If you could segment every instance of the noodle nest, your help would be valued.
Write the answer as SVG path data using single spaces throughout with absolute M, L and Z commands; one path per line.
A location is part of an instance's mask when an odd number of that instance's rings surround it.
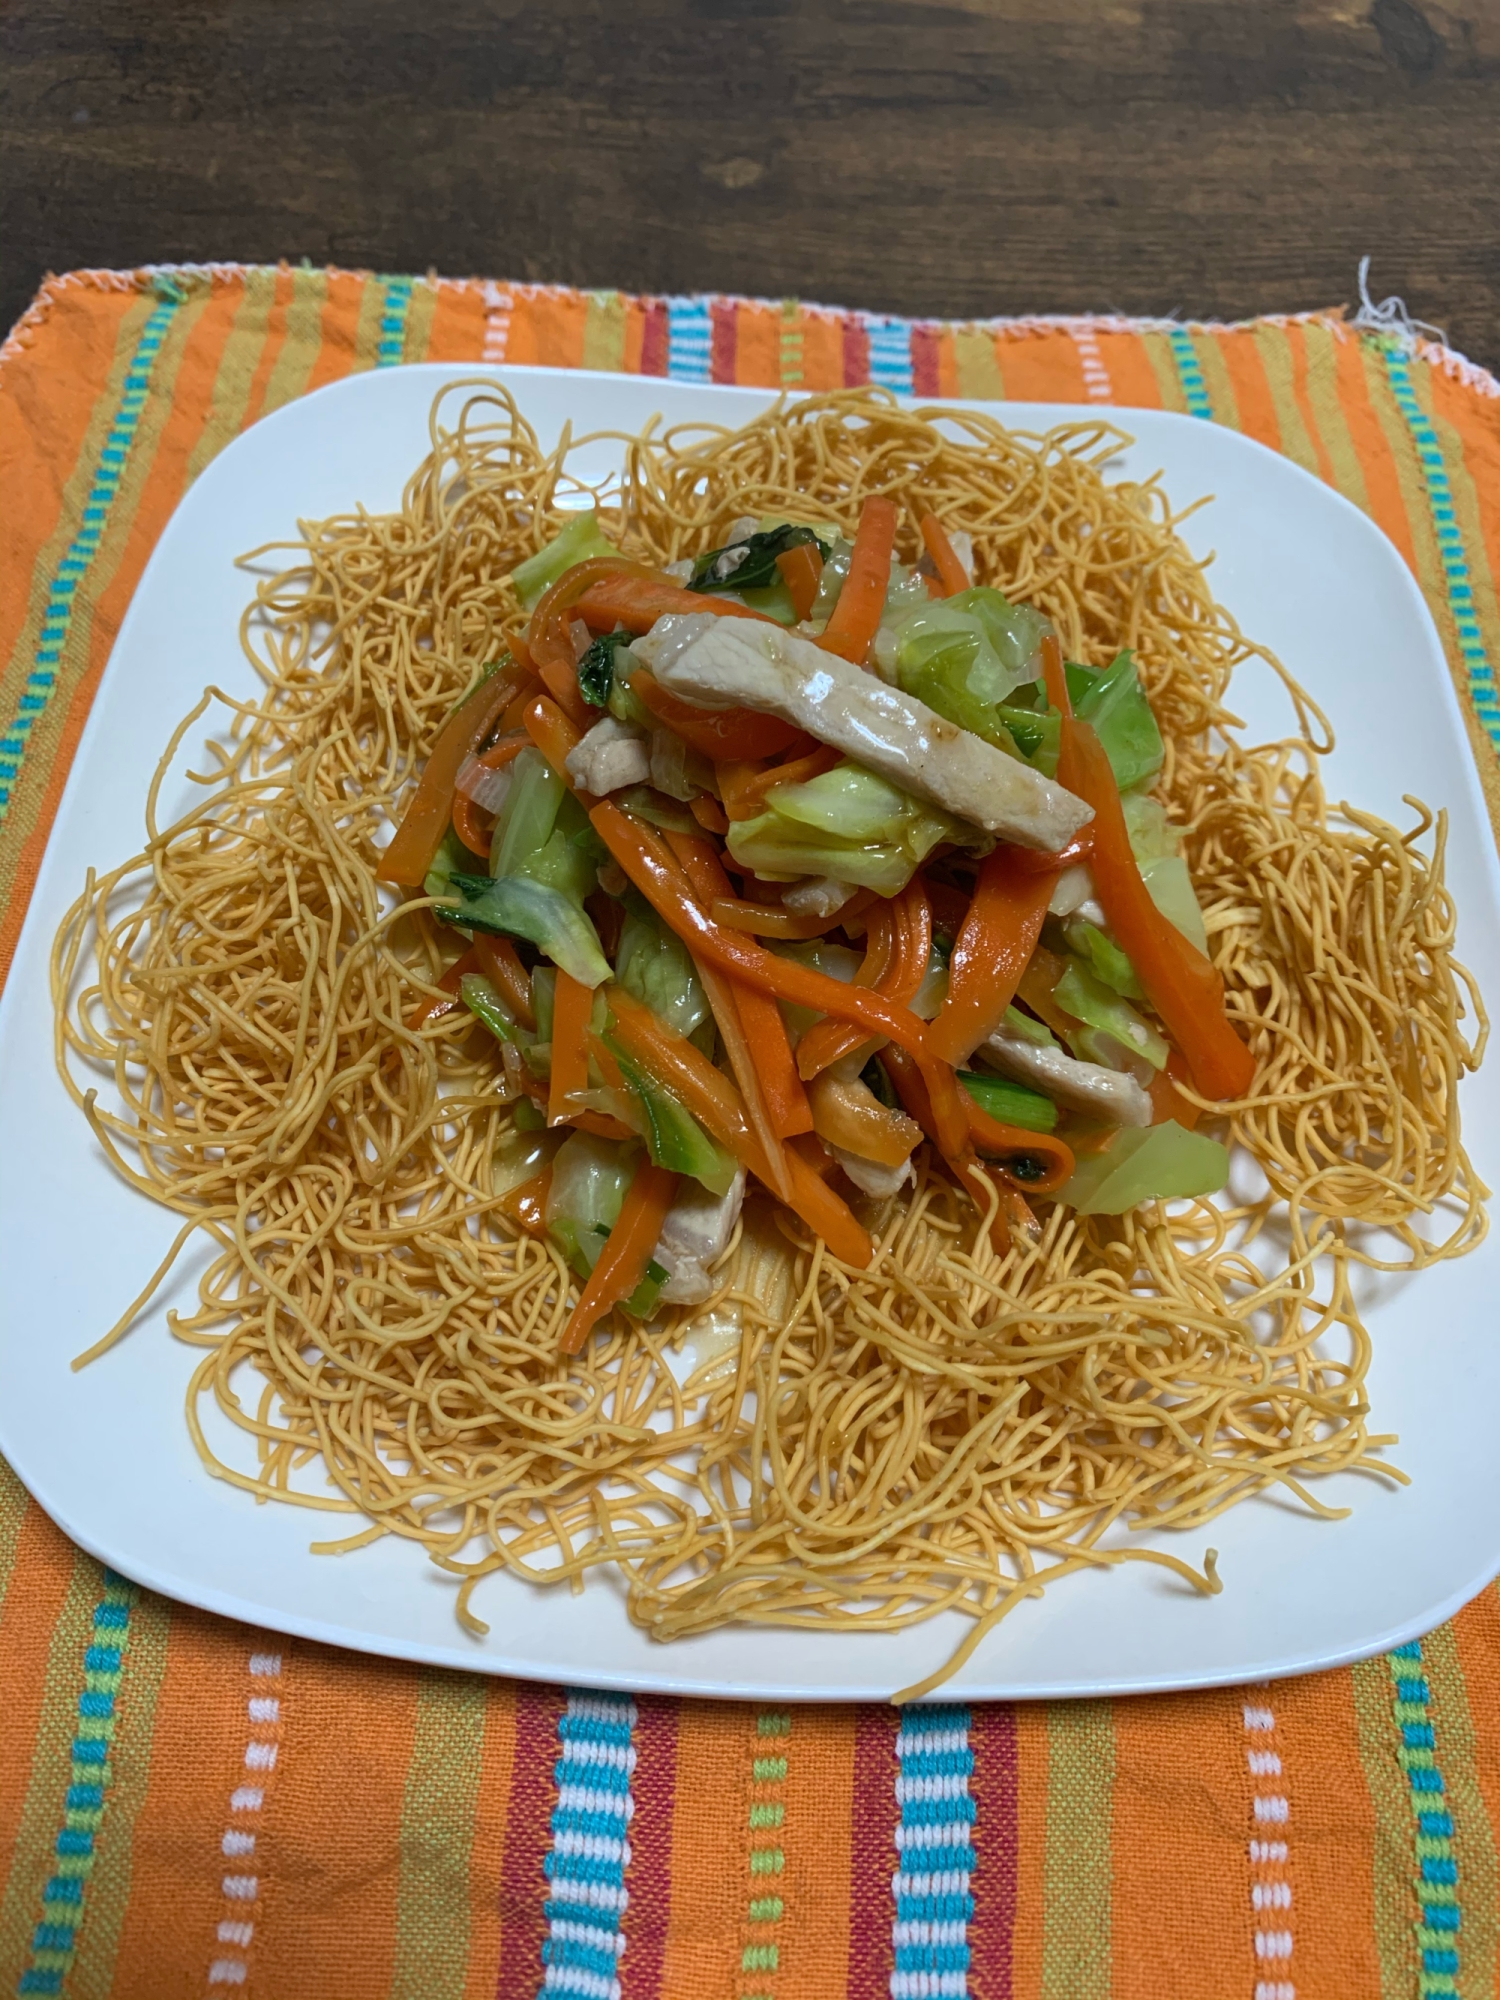
M 497 1048 L 465 1013 L 407 1026 L 446 964 L 440 928 L 375 883 L 379 849 L 451 706 L 526 620 L 508 576 L 591 495 L 569 472 L 570 438 L 547 454 L 503 387 L 475 381 L 445 391 L 399 512 L 311 522 L 245 611 L 241 636 L 264 690 L 247 702 L 212 691 L 176 733 L 152 788 L 144 851 L 86 886 L 53 952 L 59 1066 L 120 1173 L 151 1197 L 210 1240 L 196 1311 L 167 1315 L 175 1335 L 204 1349 L 188 1392 L 188 1422 L 212 1472 L 258 1495 L 364 1517 L 342 1550 L 390 1533 L 416 1541 L 456 1579 L 459 1616 L 482 1632 L 470 1595 L 496 1569 L 552 1584 L 616 1564 L 632 1618 L 661 1640 L 739 1622 L 887 1631 L 956 1607 L 977 1621 L 943 1677 L 1040 1579 L 1141 1555 L 1216 1589 L 1215 1575 L 1130 1543 L 1126 1530 L 1201 1529 L 1226 1507 L 1273 1487 L 1330 1516 L 1307 1482 L 1339 1469 L 1395 1474 L 1369 1429 L 1357 1268 L 1414 1270 L 1481 1241 L 1484 1197 L 1460 1143 L 1456 1085 L 1482 1054 L 1485 1013 L 1454 948 L 1441 819 L 1415 804 L 1408 831 L 1325 799 L 1318 768 L 1332 738 L 1318 708 L 1284 674 L 1297 726 L 1288 741 L 1242 746 L 1226 703 L 1233 669 L 1262 652 L 1215 602 L 1158 485 L 1106 482 L 1124 435 L 1102 420 L 1024 436 L 976 413 L 902 410 L 878 391 L 806 398 L 733 431 L 694 427 L 632 437 L 600 523 L 627 553 L 659 564 L 718 545 L 742 515 L 829 519 L 849 534 L 869 493 L 900 501 L 909 561 L 923 511 L 973 535 L 976 578 L 1048 613 L 1070 658 L 1100 667 L 1131 646 L 1168 747 L 1156 793 L 1180 828 L 1228 1002 L 1260 1063 L 1253 1095 L 1209 1126 L 1238 1144 L 1232 1195 L 1088 1218 L 1043 1201 L 1041 1241 L 996 1252 L 968 1199 L 919 1153 L 916 1189 L 861 1210 L 879 1245 L 870 1270 L 847 1269 L 784 1212 L 752 1195 L 707 1302 L 640 1325 L 616 1314 L 583 1357 L 556 1351 L 576 1288 L 557 1249 L 519 1230 L 496 1206 L 537 1142 L 513 1130 Z M 169 765 L 211 699 L 227 713 L 191 810 L 160 828 L 157 802 Z M 212 1453 L 198 1418 L 206 1396 L 254 1443 L 234 1466 Z M 170 1259 L 95 1353 L 129 1327 Z

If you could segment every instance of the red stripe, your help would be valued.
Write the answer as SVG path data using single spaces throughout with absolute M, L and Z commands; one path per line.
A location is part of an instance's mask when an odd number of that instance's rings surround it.
M 711 380 L 715 383 L 733 384 L 736 380 L 737 352 L 737 308 L 732 301 L 715 300 L 711 304 Z
M 844 320 L 842 332 L 843 378 L 845 387 L 866 386 L 869 381 L 869 342 L 867 332 L 857 319 L 850 317 Z
M 623 1921 L 626 1946 L 620 1965 L 623 2000 L 660 2000 L 670 1914 L 678 1704 L 661 1698 L 637 1697 L 638 1719 L 634 1734 L 637 1761 L 631 1784 L 636 1808 L 630 1827 L 631 1862 L 627 1880 L 629 1898 Z
M 500 1883 L 500 1952 L 496 2000 L 511 2000 L 537 1992 L 542 1980 L 541 1949 L 546 1929 L 543 1905 L 548 1890 L 543 1864 L 550 1845 L 550 1818 L 556 1796 L 554 1769 L 558 1754 L 558 1724 L 564 1708 L 564 1696 L 557 1688 L 522 1685 L 517 1688 L 515 1750 Z
M 892 1879 L 896 1869 L 894 1830 L 898 1815 L 894 1787 L 898 1769 L 895 1744 L 900 1718 L 894 1707 L 861 1704 L 856 1725 L 852 1814 L 849 1958 L 845 2000 L 888 2000 L 893 1969 L 892 1923 L 894 1914 Z
M 669 330 L 667 309 L 663 301 L 655 299 L 646 302 L 642 338 L 640 370 L 641 375 L 664 377 L 667 373 L 669 348 Z
M 1010 2000 L 1013 1992 L 1013 1953 L 1019 1873 L 1018 1730 L 1013 1705 L 977 1704 L 972 1708 L 969 1738 L 975 1764 L 970 1786 L 977 1810 L 973 1839 L 977 1865 L 970 1885 L 976 1907 L 967 1932 L 971 1956 L 969 1982 L 970 2000 Z
M 941 393 L 939 365 L 940 342 L 938 330 L 930 326 L 913 326 L 910 337 L 910 346 L 914 393 L 919 396 L 937 396 Z

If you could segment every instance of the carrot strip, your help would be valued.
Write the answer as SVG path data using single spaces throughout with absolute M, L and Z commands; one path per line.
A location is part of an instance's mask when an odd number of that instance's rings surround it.
M 871 906 L 866 913 L 865 953 L 854 984 L 875 991 L 885 992 L 884 982 L 895 959 L 896 926 L 892 904 L 884 900 Z M 846 1022 L 829 1018 L 810 1026 L 797 1046 L 798 1075 L 809 1082 L 851 1048 L 858 1046 L 859 1037 L 849 1041 Z
M 756 936 L 770 937 L 787 941 L 804 941 L 821 937 L 842 926 L 846 918 L 852 918 L 866 911 L 875 900 L 875 891 L 861 889 L 834 913 L 824 916 L 798 915 L 776 904 L 762 904 L 734 896 L 716 897 L 711 903 L 710 912 L 715 921 L 728 928 Z
M 490 848 L 490 831 L 479 824 L 479 809 L 464 795 L 455 791 L 452 804 L 451 818 L 453 827 L 464 847 L 473 855 L 487 859 Z M 491 829 L 493 825 L 493 816 L 489 816 Z
M 581 729 L 586 729 L 598 718 L 583 697 L 578 685 L 576 664 L 570 655 L 566 662 L 556 657 L 545 658 L 539 664 L 539 675 L 545 686 L 570 720 Z
M 949 994 L 929 1031 L 929 1044 L 934 1054 L 957 1066 L 993 1033 L 1011 1002 L 1036 946 L 1056 881 L 1056 873 L 1016 869 L 1010 857 L 1018 850 L 1002 844 L 982 864 L 971 905 L 951 954 Z
M 1046 947 L 1038 945 L 1018 984 L 1018 997 L 1055 1034 L 1065 1040 L 1076 1030 L 1077 1022 L 1057 1005 L 1054 996 L 1055 987 L 1066 969 L 1066 962 Z
M 519 693 L 520 675 L 504 669 L 484 680 L 456 709 L 441 729 L 397 832 L 382 854 L 377 874 L 379 880 L 409 888 L 419 888 L 447 831 L 451 819 L 456 780 L 463 763 L 480 748 L 499 717 Z
M 736 600 L 713 593 L 695 593 L 650 570 L 621 562 L 613 565 L 604 560 L 573 602 L 576 612 L 592 630 L 607 632 L 622 626 L 636 636 L 649 631 L 659 617 L 671 613 L 739 617 L 775 623 Z M 592 565 L 582 564 L 566 574 L 570 576 Z
M 809 1094 L 813 1110 L 815 1132 L 824 1141 L 890 1168 L 903 1165 L 923 1136 L 922 1128 L 907 1115 L 883 1106 L 864 1085 L 843 1083 L 825 1073 L 813 1082 Z
M 821 554 L 815 544 L 805 543 L 786 551 L 776 558 L 776 565 L 787 587 L 796 617 L 800 622 L 810 616 L 820 585 L 823 565 Z
M 546 1233 L 546 1204 L 551 1185 L 552 1169 L 549 1163 L 532 1177 L 511 1190 L 499 1199 L 497 1206 L 501 1212 L 515 1221 L 529 1234 L 540 1236 Z
M 755 781 L 766 766 L 765 760 L 751 759 L 730 759 L 717 763 L 716 774 L 720 795 L 726 813 L 730 821 L 754 817 L 760 810 L 760 792 L 755 787 Z
M 530 738 L 556 772 L 573 788 L 573 782 L 566 769 L 566 758 L 581 739 L 580 733 L 557 706 L 548 697 L 539 695 L 532 700 L 523 715 L 523 724 Z
M 568 1356 L 579 1354 L 594 1327 L 614 1306 L 629 1298 L 641 1283 L 673 1199 L 678 1176 L 643 1160 L 637 1168 L 618 1218 L 599 1254 L 599 1258 L 564 1330 L 559 1351 Z
M 812 1115 L 796 1069 L 785 1024 L 774 1000 L 696 960 L 751 1121 L 776 1175 L 775 1192 L 785 1200 L 787 1186 L 779 1142 L 782 1136 L 811 1129 Z M 730 886 L 711 843 L 675 832 L 668 836 L 669 844 L 700 901 L 709 902 Z
M 1095 809 L 1096 838 L 1090 866 L 1097 892 L 1114 935 L 1130 959 L 1152 1005 L 1186 1059 L 1196 1088 L 1206 1097 L 1222 1100 L 1245 1097 L 1254 1083 L 1256 1062 L 1224 1011 L 1222 983 L 1215 967 L 1158 909 L 1147 889 L 1129 842 L 1117 786 L 1106 754 L 1090 724 L 1075 721 L 1071 726 L 1074 791 Z
M 755 810 L 763 810 L 769 792 L 786 784 L 804 783 L 836 767 L 843 759 L 843 753 L 829 746 L 820 745 L 811 751 L 786 760 L 764 771 L 743 788 L 742 795 L 747 801 L 755 801 Z
M 976 1149 L 1003 1162 L 1006 1156 L 1045 1164 L 1045 1173 L 1024 1176 L 1024 1187 L 1035 1193 L 1051 1192 L 1069 1179 L 1074 1169 L 1074 1154 L 1066 1143 L 1050 1134 L 1043 1134 L 1012 1126 L 990 1116 L 965 1092 L 969 1135 Z
M 863 504 L 848 574 L 837 603 L 818 644 L 852 663 L 863 665 L 877 630 L 890 582 L 890 567 L 898 518 L 896 504 L 886 496 L 871 496 Z
M 951 596 L 971 587 L 971 579 L 956 552 L 943 526 L 934 514 L 928 513 L 921 518 L 920 529 L 923 541 L 937 571 L 943 595 Z
M 776 755 L 813 741 L 806 733 L 779 718 L 746 708 L 709 709 L 681 700 L 662 686 L 643 666 L 632 673 L 629 687 L 656 719 L 683 739 L 692 748 L 715 762 L 743 761 Z
M 478 968 L 489 978 L 521 1025 L 534 1031 L 536 1023 L 531 1001 L 529 978 L 509 938 L 477 933 L 471 955 L 478 958 Z
M 1074 720 L 1071 697 L 1068 689 L 1061 645 L 1056 635 L 1049 633 L 1043 640 L 1041 646 L 1044 679 L 1050 704 L 1058 710 L 1062 718 L 1062 744 L 1065 755 L 1071 726 Z M 1059 768 L 1059 783 L 1067 782 L 1061 777 L 1061 762 Z
M 1152 1124 L 1174 1121 L 1188 1130 L 1193 1130 L 1203 1115 L 1199 1107 L 1183 1096 L 1176 1087 L 1180 1083 L 1190 1083 L 1187 1066 L 1179 1051 L 1173 1049 L 1163 1070 L 1156 1074 L 1149 1089 L 1152 1106 Z
M 695 819 L 707 832 L 722 836 L 729 831 L 729 821 L 720 803 L 708 793 L 698 793 L 689 802 L 689 809 Z
M 909 1005 L 925 977 L 931 952 L 932 930 L 931 911 L 924 884 L 915 877 L 891 906 L 893 925 L 891 949 L 886 963 L 871 984 L 899 1005 Z M 803 1077 L 810 1077 L 858 1048 L 865 1038 L 849 1027 L 825 1022 L 814 1025 L 798 1048 L 798 1067 Z M 862 969 L 858 983 L 866 983 Z
M 566 1103 L 568 1098 L 588 1090 L 588 1057 L 586 1037 L 592 1013 L 593 992 L 558 967 L 556 979 L 547 1123 L 554 1126 L 573 1121 L 577 1111 Z

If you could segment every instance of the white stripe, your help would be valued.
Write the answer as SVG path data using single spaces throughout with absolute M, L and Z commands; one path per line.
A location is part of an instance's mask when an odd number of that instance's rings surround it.
M 1257 1932 L 1254 1937 L 1257 1956 L 1264 1959 L 1287 1959 L 1292 1955 L 1293 1941 L 1291 1933 L 1286 1931 L 1271 1932 Z
M 210 1965 L 207 1977 L 210 1984 L 228 1984 L 239 1985 L 245 1983 L 247 1976 L 247 1967 L 243 1960 L 216 1959 Z
M 565 1785 L 558 1788 L 557 1803 L 561 1810 L 596 1812 L 626 1823 L 633 1816 L 634 1804 L 628 1793 L 624 1794 L 574 1785 Z
M 252 1901 L 256 1899 L 258 1892 L 258 1878 L 253 1875 L 226 1875 L 222 1880 L 222 1889 L 225 1896 L 232 1900 Z
M 1249 1853 L 1252 1864 L 1261 1865 L 1287 1862 L 1289 1850 L 1286 1842 L 1252 1840 L 1249 1844 Z
M 898 1824 L 894 1830 L 894 1838 L 897 1849 L 970 1845 L 972 1823 L 965 1821 L 949 1821 L 935 1825 L 916 1825 Z
M 228 1920 L 222 1920 L 217 1927 L 217 1937 L 220 1942 L 246 1947 L 251 1943 L 254 1932 L 253 1923 Z
M 243 1856 L 253 1853 L 256 1845 L 255 1834 L 226 1829 L 221 1842 L 222 1852 L 228 1857 Z
M 246 1747 L 244 1762 L 248 1769 L 273 1769 L 277 1761 L 278 1747 L 275 1743 L 271 1743 L 252 1740 Z
M 584 1995 L 589 2000 L 620 2000 L 622 1988 L 618 1979 L 608 1979 L 583 1968 L 569 1967 L 565 1968 L 549 1965 L 546 1970 L 542 1991 Z
M 553 1918 L 549 1925 L 551 1938 L 581 1943 L 593 1948 L 613 1953 L 618 1958 L 625 1950 L 625 1940 L 618 1930 L 613 1931 L 574 1920 Z
M 638 1720 L 638 1712 L 633 1701 L 627 1699 L 616 1702 L 600 1696 L 575 1695 L 569 1696 L 568 1713 L 570 1719 L 587 1720 L 609 1725 L 628 1724 L 632 1731 Z
M 257 1786 L 242 1786 L 236 1788 L 230 1799 L 230 1810 L 237 1812 L 259 1811 L 264 1803 L 264 1790 Z
M 1252 1802 L 1254 1814 L 1257 1821 L 1262 1822 L 1286 1823 L 1289 1818 L 1289 1802 L 1283 1795 L 1256 1796 Z
M 1247 1752 L 1247 1764 L 1251 1773 L 1258 1776 L 1269 1775 L 1280 1776 L 1282 1771 L 1282 1763 L 1278 1754 L 1273 1751 L 1252 1751 Z
M 943 1895 L 967 1894 L 971 1880 L 970 1873 L 964 1869 L 935 1874 L 898 1874 L 892 1877 L 893 1895 L 919 1897 Z
M 223 1874 L 219 1885 L 226 1900 L 243 1906 L 258 1901 L 259 1876 L 249 1873 Z M 208 1985 L 244 1985 L 250 1973 L 245 1959 L 220 1957 L 210 1961 L 206 1976 Z M 257 1834 L 231 1825 L 220 1834 L 221 1855 L 232 1860 L 247 1860 L 256 1853 Z M 278 1680 L 282 1671 L 282 1654 L 260 1648 L 249 1653 L 246 1664 L 252 1684 Z M 280 1719 L 280 1701 L 276 1695 L 254 1693 L 247 1695 L 246 1712 L 251 1726 L 275 1725 Z M 227 1802 L 231 1816 L 261 1812 L 266 1799 L 262 1785 L 246 1783 L 234 1787 Z M 239 1918 L 225 1917 L 217 1925 L 218 1944 L 236 1946 L 247 1952 L 254 1935 L 254 1924 Z M 278 1744 L 253 1737 L 245 1744 L 244 1763 L 249 1770 L 272 1770 L 277 1762 Z
M 1292 1901 L 1291 1887 L 1287 1882 L 1257 1883 L 1253 1884 L 1251 1893 L 1252 1907 L 1258 1911 L 1267 1908 L 1290 1908 Z
M 570 1831 L 559 1831 L 553 1835 L 553 1850 L 558 1854 L 574 1854 L 593 1859 L 619 1863 L 623 1867 L 629 1867 L 631 1852 L 628 1840 L 598 1834 Z
M 624 1887 L 604 1882 L 577 1880 L 570 1877 L 554 1878 L 551 1891 L 553 1901 L 592 1907 L 623 1913 L 629 1901 L 628 1891 Z
M 273 1697 L 255 1697 L 250 1699 L 247 1705 L 249 1720 L 253 1723 L 275 1724 L 279 1719 L 280 1701 Z
M 564 1753 L 565 1760 L 607 1768 L 621 1769 L 633 1774 L 636 1762 L 636 1753 L 633 1747 L 586 1741 L 568 1740 Z
M 896 1747 L 898 1758 L 903 1758 L 915 1752 L 935 1753 L 966 1750 L 968 1746 L 968 1732 L 963 1729 L 940 1729 L 924 1734 L 906 1724 L 898 1734 Z
M 256 1652 L 250 1656 L 248 1669 L 252 1676 L 278 1677 L 282 1670 L 282 1656 L 278 1653 L 266 1653 Z
M 938 1972 L 893 1972 L 890 1979 L 891 2000 L 965 2000 L 968 1993 L 967 1973 L 960 1971 Z
M 1296 2000 L 1296 1988 L 1290 1981 L 1260 1981 L 1255 1986 L 1255 2000 Z
M 1274 1729 L 1276 1719 L 1269 1708 L 1246 1705 L 1243 1710 L 1244 1727 L 1247 1731 L 1258 1732 L 1266 1732 Z
M 914 1945 L 940 1946 L 961 1944 L 966 1941 L 966 1922 L 962 1919 L 934 1922 L 922 1920 L 898 1920 L 893 1925 L 893 1945 L 897 1948 Z
M 968 1796 L 968 1780 L 963 1774 L 954 1774 L 941 1777 L 909 1777 L 903 1774 L 895 1779 L 895 1797 L 899 1803 L 914 1801 L 931 1802 L 944 1799 L 956 1799 Z

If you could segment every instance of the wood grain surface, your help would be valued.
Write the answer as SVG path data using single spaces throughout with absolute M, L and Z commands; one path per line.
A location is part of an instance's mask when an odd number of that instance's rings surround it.
M 1371 255 L 1375 293 L 1397 292 L 1477 359 L 1500 365 L 1500 0 L 979 0 L 225 0 L 213 6 L 183 0 L 0 0 L 0 324 L 15 319 L 47 269 L 171 260 L 306 258 L 390 270 L 476 273 L 665 292 L 718 289 L 944 316 L 1095 309 L 1236 317 L 1352 300 L 1360 256 Z

